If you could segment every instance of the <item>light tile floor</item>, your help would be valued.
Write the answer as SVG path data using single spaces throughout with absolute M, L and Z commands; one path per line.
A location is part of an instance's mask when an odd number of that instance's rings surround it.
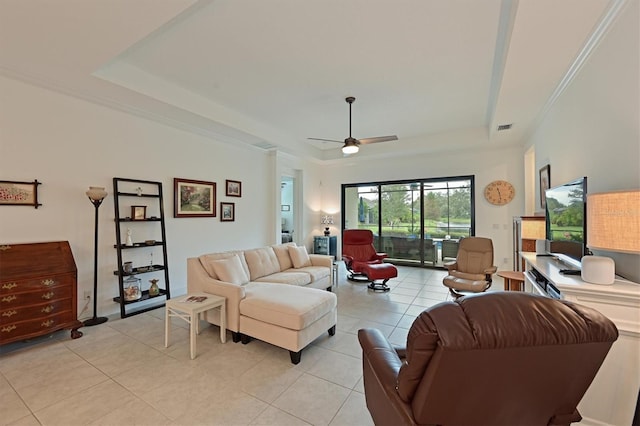
M 357 338 L 357 329 L 369 327 L 378 328 L 395 344 L 404 345 L 408 331 L 415 317 L 426 308 L 450 298 L 441 281 L 446 271 L 404 267 L 399 267 L 399 276 L 388 283 L 392 290 L 387 293 L 373 293 L 364 284 L 348 282 L 343 265 L 339 271 L 337 332 L 332 338 L 325 334 L 303 350 L 301 363 L 295 366 L 290 363 L 288 351 L 256 340 L 246 345 L 232 342 L 230 336 L 225 344 L 220 343 L 218 327 L 204 325 L 197 341 L 198 358 L 190 360 L 187 323 L 177 319 L 173 324 L 171 346 L 164 348 L 164 308 L 124 319 L 114 318 L 102 325 L 82 328 L 84 337 L 72 341 L 67 330 L 30 342 L 7 345 L 0 350 L 0 425 L 349 425 L 371 425 L 372 421 L 366 408 L 362 378 L 361 353 Z M 500 289 L 502 283 L 494 283 L 493 288 Z

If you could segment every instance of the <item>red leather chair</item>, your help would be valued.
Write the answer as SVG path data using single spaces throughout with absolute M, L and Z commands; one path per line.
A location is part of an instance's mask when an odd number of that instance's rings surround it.
M 394 265 L 387 263 L 383 263 L 383 259 L 387 257 L 387 253 L 377 253 L 373 243 L 373 234 L 371 230 L 358 229 L 344 230 L 343 236 L 342 257 L 348 272 L 347 279 L 354 281 L 369 282 L 369 288 L 376 291 L 389 291 L 389 287 L 386 284 L 390 278 L 397 277 L 397 269 Z M 376 283 L 376 280 L 384 280 L 380 283 Z
M 375 425 L 565 425 L 580 421 L 581 417 L 576 407 L 590 385 L 618 334 L 614 323 L 596 310 L 578 304 L 519 292 L 493 292 L 467 296 L 433 306 L 420 314 L 409 330 L 406 347 L 394 347 L 378 329 L 359 329 L 358 336 L 363 352 L 363 372 L 366 403 Z

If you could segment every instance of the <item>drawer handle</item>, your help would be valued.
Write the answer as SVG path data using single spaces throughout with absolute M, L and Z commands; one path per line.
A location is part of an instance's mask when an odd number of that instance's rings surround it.
M 11 302 L 17 299 L 17 296 L 15 295 L 10 295 L 12 296 L 8 296 L 1 298 L 2 302 Z
M 10 283 L 6 283 L 2 285 L 2 288 L 5 289 L 12 289 L 19 286 L 18 285 L 18 284 L 14 282 Z
M 41 281 L 41 284 L 45 286 L 50 286 L 56 284 L 56 281 L 52 279 L 45 279 Z
M 46 320 L 48 321 L 43 321 L 41 324 L 42 327 L 50 327 L 53 323 L 54 325 L 54 321 L 52 320 Z
M 55 294 L 54 292 L 50 292 L 43 294 L 41 297 L 44 299 L 48 300 L 52 298 Z
M 2 327 L 2 329 L 0 329 L 1 332 L 10 332 L 16 329 L 18 327 L 15 325 L 12 325 L 8 326 Z
M 47 306 L 42 308 L 41 311 L 43 313 L 49 313 L 53 311 L 54 310 L 54 306 L 53 305 L 49 305 Z
M 16 310 L 12 310 L 10 311 L 6 311 L 2 313 L 2 316 L 5 317 L 10 317 L 17 314 L 19 312 Z

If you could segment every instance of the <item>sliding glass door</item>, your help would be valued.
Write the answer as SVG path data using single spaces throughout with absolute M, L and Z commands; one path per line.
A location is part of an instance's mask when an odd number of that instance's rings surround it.
M 473 176 L 452 178 L 422 179 L 407 181 L 385 182 L 343 185 L 343 221 L 345 229 L 370 229 L 374 235 L 374 243 L 378 251 L 387 253 L 391 262 L 432 266 L 442 266 L 444 260 L 455 256 L 459 239 L 474 234 Z

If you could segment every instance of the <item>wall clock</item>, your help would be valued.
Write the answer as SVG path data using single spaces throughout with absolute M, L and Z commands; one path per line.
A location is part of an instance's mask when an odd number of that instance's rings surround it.
M 490 183 L 485 187 L 484 191 L 484 195 L 487 201 L 492 204 L 497 205 L 503 205 L 507 204 L 512 201 L 515 195 L 515 190 L 512 184 L 506 181 L 502 180 L 497 180 Z

